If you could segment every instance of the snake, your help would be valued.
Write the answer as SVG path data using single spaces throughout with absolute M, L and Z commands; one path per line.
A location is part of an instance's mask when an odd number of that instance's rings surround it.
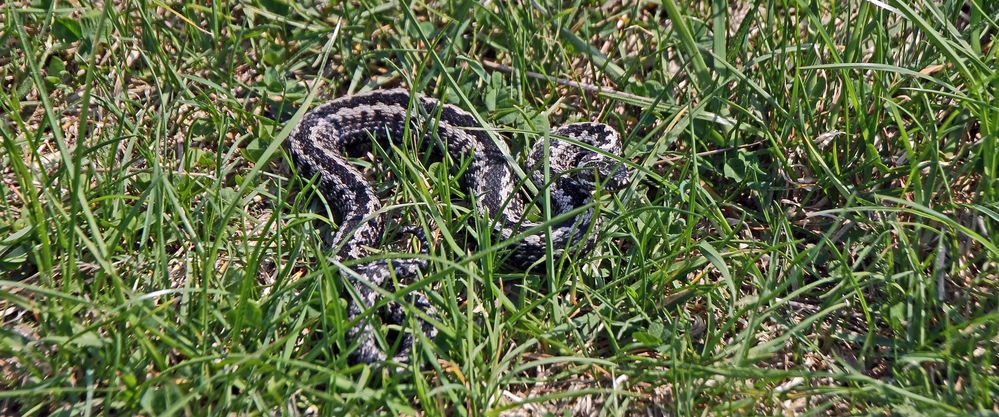
M 555 260 L 570 250 L 583 255 L 595 246 L 599 217 L 592 201 L 598 189 L 613 192 L 630 184 L 629 173 L 621 157 L 621 135 L 608 124 L 592 122 L 569 123 L 551 130 L 547 147 L 543 140 L 534 145 L 526 159 L 526 171 L 522 171 L 536 187 L 550 192 L 550 216 L 568 218 L 549 227 L 529 220 L 525 214 L 530 201 L 522 190 L 524 182 L 513 167 L 514 161 L 473 114 L 454 105 L 402 88 L 371 91 L 338 97 L 305 113 L 290 133 L 286 143 L 298 176 L 311 180 L 327 203 L 338 229 L 325 239 L 336 248 L 334 258 L 338 261 L 360 260 L 345 274 L 357 297 L 348 297 L 348 318 L 355 324 L 345 333 L 347 343 L 357 346 L 348 354 L 356 363 L 385 362 L 389 357 L 374 338 L 373 314 L 364 314 L 378 303 L 379 289 L 395 279 L 416 279 L 427 267 L 426 257 L 363 261 L 381 241 L 385 226 L 380 198 L 362 172 L 349 159 L 374 141 L 400 142 L 408 131 L 434 141 L 439 154 L 467 164 L 462 181 L 476 213 L 492 225 L 491 238 L 501 242 L 513 240 L 503 265 L 525 270 L 545 259 L 549 240 Z M 386 303 L 381 318 L 400 326 L 407 322 L 405 311 L 397 302 Z M 416 338 L 411 332 L 404 332 L 392 361 L 406 363 Z M 408 293 L 412 305 L 434 319 L 437 314 L 433 304 L 419 290 Z M 420 252 L 426 255 L 428 246 L 421 227 L 405 227 L 398 232 L 411 234 L 420 240 Z M 437 336 L 437 328 L 425 320 L 420 320 L 420 330 L 429 340 Z M 547 187 L 544 163 L 547 157 L 548 180 Z

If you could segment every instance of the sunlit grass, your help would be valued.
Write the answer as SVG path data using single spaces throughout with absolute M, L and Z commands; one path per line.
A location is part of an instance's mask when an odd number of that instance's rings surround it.
M 226 3 L 184 2 L 9 2 L 0 7 L 0 318 L 0 414 L 21 415 L 362 415 L 372 414 L 497 415 L 506 412 L 619 415 L 840 414 L 960 415 L 996 413 L 999 256 L 999 143 L 994 1 L 743 2 L 594 2 L 554 4 L 462 1 L 435 3 L 330 2 L 322 5 L 272 0 Z M 429 269 L 421 279 L 386 290 L 382 301 L 407 304 L 406 293 L 423 291 L 437 308 L 438 339 L 420 339 L 408 372 L 348 363 L 345 269 L 322 238 L 329 209 L 308 179 L 297 175 L 281 145 L 300 116 L 320 102 L 345 94 L 400 85 L 472 110 L 509 148 L 516 162 L 552 125 L 594 119 L 621 129 L 635 177 L 631 188 L 600 198 L 599 244 L 586 256 L 552 257 L 528 273 L 501 266 L 511 242 L 491 241 L 489 220 L 474 215 L 460 181 L 467 160 L 430 158 L 434 139 L 378 148 L 356 162 L 377 182 L 391 224 L 419 224 L 432 238 Z M 390 228 L 384 249 L 371 257 L 416 257 Z M 395 329 L 381 328 L 379 338 L 391 350 Z M 544 221 L 543 203 L 529 214 Z

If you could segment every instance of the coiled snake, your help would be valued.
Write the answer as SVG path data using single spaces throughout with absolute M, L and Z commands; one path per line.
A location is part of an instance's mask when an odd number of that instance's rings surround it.
M 341 247 L 335 256 L 340 260 L 357 259 L 366 255 L 365 247 L 378 246 L 385 225 L 378 213 L 381 207 L 379 199 L 360 171 L 348 162 L 349 151 L 372 140 L 397 140 L 403 138 L 408 123 L 412 132 L 421 132 L 431 139 L 434 132 L 454 160 L 466 157 L 472 159 L 463 179 L 478 214 L 494 221 L 495 239 L 504 241 L 535 227 L 536 223 L 524 219 L 525 203 L 518 192 L 520 183 L 502 151 L 471 114 L 459 108 L 422 95 L 412 95 L 404 89 L 381 90 L 338 98 L 307 113 L 289 136 L 287 144 L 296 167 L 305 178 L 318 177 L 318 188 L 330 205 L 339 226 L 331 241 Z M 553 129 L 549 147 L 551 217 L 588 205 L 598 184 L 606 190 L 616 190 L 628 184 L 628 173 L 616 156 L 621 153 L 620 135 L 611 127 L 598 123 L 573 123 Z M 361 302 L 349 302 L 349 319 L 355 320 L 375 304 L 378 294 L 372 287 L 382 287 L 393 274 L 400 279 L 415 277 L 427 264 L 423 259 L 379 260 L 355 266 L 348 276 Z M 591 206 L 549 230 L 556 260 L 565 250 L 588 251 L 595 241 L 596 233 L 585 233 L 598 221 Z M 506 264 L 516 268 L 527 268 L 546 255 L 546 236 L 543 228 L 535 228 L 539 232 L 526 235 L 514 245 Z M 385 361 L 386 355 L 376 343 L 370 318 L 364 318 L 348 331 L 347 341 L 361 340 L 351 355 L 356 362 Z M 540 190 L 544 185 L 542 140 L 529 153 L 527 164 L 531 180 Z M 433 317 L 436 312 L 424 294 L 412 293 L 413 305 Z M 413 343 L 413 335 L 406 333 L 394 360 L 403 364 Z M 387 320 L 392 323 L 405 324 L 402 306 L 388 304 Z M 430 339 L 437 335 L 437 328 L 421 320 L 421 329 Z M 422 232 L 410 227 L 408 231 L 424 241 L 423 250 L 427 247 Z M 601 151 L 584 148 L 557 137 L 568 138 Z

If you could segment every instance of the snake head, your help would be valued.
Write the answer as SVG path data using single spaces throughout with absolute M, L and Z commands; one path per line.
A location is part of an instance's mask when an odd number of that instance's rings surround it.
M 581 169 L 579 179 L 588 186 L 595 190 L 598 182 L 602 185 L 605 190 L 616 191 L 627 187 L 631 181 L 629 173 L 623 162 L 602 154 L 596 153 L 588 153 L 582 156 L 577 164 L 577 168 Z

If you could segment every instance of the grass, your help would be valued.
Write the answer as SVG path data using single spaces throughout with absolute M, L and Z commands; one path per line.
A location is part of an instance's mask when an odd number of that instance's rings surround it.
M 527 2 L 352 2 L 23 1 L 0 5 L 0 321 L 0 415 L 321 415 L 416 414 L 427 415 L 582 414 L 605 415 L 992 415 L 998 412 L 999 256 L 999 111 L 995 1 L 757 1 Z M 462 160 L 439 162 L 425 157 L 432 140 L 380 152 L 385 170 L 359 159 L 377 181 L 393 222 L 421 225 L 434 236 L 427 275 L 384 296 L 405 303 L 405 292 L 424 291 L 439 310 L 439 338 L 420 341 L 409 373 L 351 364 L 344 357 L 348 287 L 321 236 L 326 210 L 308 178 L 297 177 L 280 145 L 302 113 L 321 101 L 353 92 L 401 85 L 473 110 L 506 142 L 515 161 L 551 127 L 575 120 L 600 120 L 625 131 L 625 155 L 636 175 L 631 188 L 601 198 L 600 244 L 588 255 L 553 259 L 526 274 L 500 267 L 508 242 L 490 242 L 488 221 L 469 212 L 459 181 Z M 411 257 L 406 247 L 372 256 Z

